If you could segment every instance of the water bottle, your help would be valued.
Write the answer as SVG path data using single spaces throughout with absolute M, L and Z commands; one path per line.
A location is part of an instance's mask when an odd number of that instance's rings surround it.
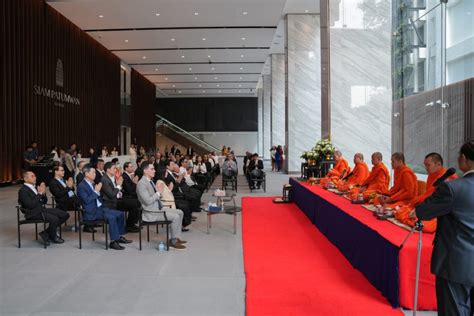
M 160 253 L 161 252 L 165 251 L 165 245 L 163 241 L 160 241 L 158 249 Z

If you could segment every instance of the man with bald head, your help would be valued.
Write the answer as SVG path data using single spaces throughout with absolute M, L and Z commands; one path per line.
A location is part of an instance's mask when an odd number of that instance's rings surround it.
M 383 162 L 383 155 L 379 152 L 374 152 L 371 157 L 371 161 L 373 166 L 369 176 L 361 185 L 360 188 L 355 188 L 351 190 L 351 197 L 354 201 L 360 195 L 358 194 L 363 194 L 363 198 L 370 202 L 371 198 L 376 195 L 380 194 L 388 190 L 390 175 L 388 169 Z
M 329 171 L 324 178 L 321 178 L 320 182 L 321 186 L 326 186 L 331 182 L 335 184 L 336 184 L 346 175 L 350 173 L 350 167 L 348 162 L 343 156 L 341 151 L 337 150 L 334 153 L 334 158 L 336 161 L 335 167 L 330 170 Z
M 356 186 L 361 186 L 368 177 L 370 172 L 367 165 L 364 161 L 364 157 L 362 153 L 356 153 L 354 156 L 354 162 L 355 166 L 352 172 L 347 175 L 343 180 L 339 182 L 338 186 L 338 190 L 342 192 L 347 191 L 351 189 Z

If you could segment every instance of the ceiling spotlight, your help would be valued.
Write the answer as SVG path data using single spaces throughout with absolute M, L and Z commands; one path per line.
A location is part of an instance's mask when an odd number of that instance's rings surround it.
M 127 43 L 130 41 L 127 39 L 123 40 Z
M 173 88 L 176 87 L 174 84 L 172 86 Z
M 167 82 L 168 78 L 168 77 L 166 77 L 165 79 Z
M 182 92 L 183 91 L 179 91 L 177 92 L 181 94 Z
M 206 38 L 202 38 L 203 41 L 206 41 Z
M 142 59 L 146 59 L 147 57 L 146 56 L 142 56 Z
M 218 90 L 218 93 L 221 93 L 221 90 Z
M 211 67 L 211 70 L 215 70 L 215 68 L 213 67 Z
M 171 41 L 175 41 L 175 38 L 171 38 Z
M 245 68 L 241 67 L 240 66 L 240 70 L 243 70 Z
M 241 90 L 238 90 L 239 93 L 241 93 Z
M 205 89 L 204 91 L 203 89 L 202 93 L 206 93 Z
M 183 55 L 180 57 L 184 59 L 186 57 Z
M 306 9 L 305 12 L 306 13 L 308 13 L 310 11 Z
M 105 17 L 102 15 L 97 16 L 100 18 L 101 18 Z
M 211 58 L 211 55 L 206 56 L 209 58 Z
M 247 15 L 249 13 L 245 11 L 241 13 L 244 15 Z
M 219 83 L 218 85 L 217 83 L 216 87 L 220 87 Z
M 192 71 L 192 68 L 190 66 L 189 71 Z
M 215 80 L 219 79 L 217 78 L 219 77 L 214 77 Z
M 242 55 L 240 55 L 241 58 L 245 58 L 244 57 L 243 53 Z
M 198 78 L 196 77 L 194 77 L 194 80 L 198 80 Z
M 158 71 L 160 69 L 156 68 L 155 67 L 155 71 Z
M 202 87 L 202 84 L 199 84 L 199 87 Z
M 244 78 L 241 77 L 238 79 L 242 80 Z
M 155 16 L 160 16 L 160 13 L 156 13 Z
M 194 12 L 194 15 L 197 16 L 200 14 L 198 12 Z
M 243 41 L 247 39 L 244 37 L 241 38 Z
M 237 86 L 242 87 L 242 85 L 240 84 Z

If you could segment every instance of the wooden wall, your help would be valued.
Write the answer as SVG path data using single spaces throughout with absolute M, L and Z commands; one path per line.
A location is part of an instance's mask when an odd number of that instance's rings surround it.
M 106 49 L 41 0 L 2 0 L 0 18 L 1 37 L 0 56 L 0 106 L 1 110 L 0 123 L 0 183 L 20 179 L 22 156 L 25 146 L 33 140 L 39 142 L 40 153 L 47 153 L 53 144 L 63 148 L 75 141 L 84 154 L 92 146 L 118 146 L 120 123 L 120 60 Z M 61 102 L 34 93 L 34 85 L 64 93 L 79 100 L 80 104 Z M 63 63 L 63 87 L 57 85 L 56 71 L 58 59 Z
M 156 120 L 155 117 L 156 90 L 155 85 L 139 73 L 132 68 L 131 77 L 131 102 L 132 106 L 131 117 L 132 142 L 136 143 L 139 146 L 143 146 L 146 148 L 154 147 L 156 134 L 155 125 Z

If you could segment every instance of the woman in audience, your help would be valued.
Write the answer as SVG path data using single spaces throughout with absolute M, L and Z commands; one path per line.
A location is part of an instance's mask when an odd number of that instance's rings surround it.
M 196 181 L 200 184 L 206 186 L 208 181 L 207 173 L 207 169 L 206 165 L 203 161 L 202 156 L 198 155 L 196 158 L 196 162 L 194 165 L 193 169 L 193 173 L 195 176 Z
M 112 151 L 111 152 L 110 156 L 114 157 L 118 156 L 118 152 L 116 148 L 117 147 L 113 147 Z
M 108 151 L 107 146 L 103 146 L 102 150 L 101 155 L 102 158 L 106 158 L 108 155 Z

